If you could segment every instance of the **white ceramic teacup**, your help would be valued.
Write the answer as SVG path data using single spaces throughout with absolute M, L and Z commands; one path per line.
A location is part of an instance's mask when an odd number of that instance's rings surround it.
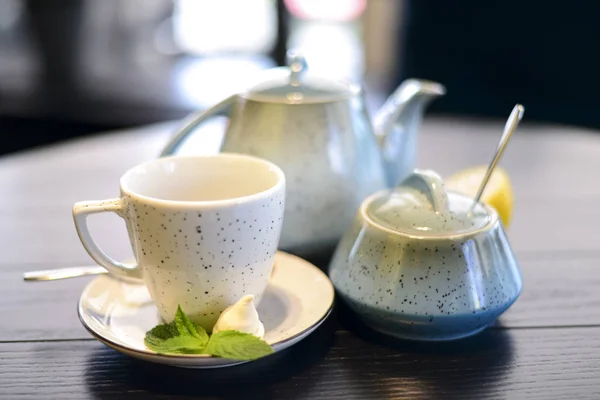
M 73 208 L 74 220 L 81 242 L 92 258 L 112 274 L 143 279 L 163 319 L 169 321 L 173 320 L 178 304 L 196 322 L 210 330 L 221 312 L 245 294 L 254 294 L 258 303 L 268 283 L 280 237 L 285 201 L 285 177 L 280 168 L 265 160 L 251 156 L 222 153 L 210 156 L 168 157 L 161 158 L 133 167 L 120 178 L 120 198 L 97 201 L 77 202 Z M 137 265 L 127 265 L 113 259 L 101 251 L 90 235 L 86 220 L 87 215 L 106 211 L 115 213 L 125 219 Z

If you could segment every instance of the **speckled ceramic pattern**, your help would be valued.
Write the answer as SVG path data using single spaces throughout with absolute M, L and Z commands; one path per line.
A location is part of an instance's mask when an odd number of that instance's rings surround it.
M 488 224 L 481 229 L 463 235 L 420 237 L 394 233 L 371 224 L 360 212 L 352 226 L 343 237 L 330 265 L 330 277 L 338 293 L 363 320 L 374 329 L 397 337 L 424 340 L 448 340 L 468 336 L 478 332 L 496 320 L 518 297 L 522 288 L 522 280 L 518 265 L 497 215 L 493 210 L 488 209 L 491 216 Z
M 386 186 L 381 158 L 374 134 L 362 106 L 353 99 L 322 104 L 265 104 L 251 100 L 239 99 L 234 103 L 230 123 L 222 145 L 222 151 L 250 154 L 271 160 L 285 172 L 287 189 L 285 214 L 280 248 L 306 257 L 333 250 L 353 217 L 356 210 L 364 198 Z
M 285 183 L 279 182 L 269 193 L 251 197 L 233 198 L 203 202 L 175 201 L 161 201 L 136 194 L 122 184 L 119 213 L 125 220 L 135 256 L 145 282 L 162 318 L 168 321 L 172 320 L 179 304 L 192 319 L 210 330 L 222 311 L 240 297 L 247 294 L 253 294 L 258 305 L 271 273 L 281 230 L 285 198 Z M 181 160 L 174 160 L 173 169 L 182 174 L 188 174 L 190 188 L 194 186 L 195 176 L 210 168 L 226 168 L 215 161 L 187 168 Z M 253 157 L 221 154 L 217 156 L 201 157 L 188 157 L 189 160 L 230 158 L 242 168 L 247 168 L 245 163 Z M 230 176 L 226 185 L 235 185 Z M 156 162 L 168 163 L 167 158 Z M 164 193 L 165 198 L 170 198 L 169 193 Z
M 141 284 L 127 283 L 108 276 L 99 276 L 89 283 L 82 293 L 78 307 L 78 311 L 81 322 L 92 334 L 107 345 L 133 357 L 152 362 L 167 364 L 175 366 L 197 368 L 214 368 L 235 365 L 241 362 L 201 355 L 188 355 L 178 356 L 160 355 L 146 348 L 143 342 L 145 332 L 161 322 L 158 310 L 145 286 Z M 280 351 L 300 341 L 318 327 L 330 312 L 334 297 L 334 289 L 326 275 L 315 266 L 297 257 L 279 251 L 275 257 L 275 266 L 262 300 L 257 309 L 266 330 L 264 338 L 276 351 Z
M 405 81 L 387 100 L 381 110 L 376 113 L 374 128 L 365 108 L 364 98 L 359 86 L 311 74 L 304 59 L 298 53 L 288 55 L 289 68 L 279 68 L 265 72 L 265 79 L 242 93 L 230 96 L 206 110 L 193 114 L 183 122 L 181 129 L 164 148 L 161 155 L 181 154 L 180 147 L 199 124 L 204 123 L 219 113 L 229 114 L 229 122 L 220 147 L 221 151 L 255 155 L 274 162 L 284 171 L 287 179 L 286 208 L 280 248 L 306 258 L 315 259 L 330 256 L 339 240 L 350 223 L 361 201 L 370 194 L 395 184 L 413 169 L 417 132 L 425 107 L 432 99 L 445 93 L 443 86 L 433 82 L 411 79 Z
M 239 294 L 254 294 L 258 304 L 273 265 L 281 227 L 284 192 L 271 197 L 230 207 L 195 210 L 190 212 L 172 211 L 133 201 L 125 197 L 127 206 L 124 214 L 132 236 L 138 262 L 143 272 L 145 281 L 164 319 L 172 319 L 179 303 L 198 323 L 211 328 L 222 310 Z

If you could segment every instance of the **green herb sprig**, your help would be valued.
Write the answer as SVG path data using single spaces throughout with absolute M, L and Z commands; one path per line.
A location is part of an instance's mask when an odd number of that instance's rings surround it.
M 144 341 L 148 348 L 158 353 L 167 354 L 207 354 L 212 356 L 244 361 L 257 359 L 273 353 L 274 351 L 268 343 L 251 334 L 231 330 L 218 332 L 209 336 L 205 329 L 201 326 L 192 322 L 185 314 L 179 305 L 175 317 L 171 323 L 157 325 L 146 333 Z

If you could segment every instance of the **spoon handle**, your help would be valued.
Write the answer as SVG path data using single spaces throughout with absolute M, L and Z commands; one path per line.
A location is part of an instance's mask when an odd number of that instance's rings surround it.
M 43 270 L 26 272 L 24 275 L 24 281 L 44 281 L 55 280 L 79 277 L 89 275 L 94 275 L 106 273 L 108 272 L 102 267 L 98 266 L 83 266 L 81 267 L 75 267 L 55 269 Z
M 505 125 L 504 130 L 493 159 L 489 165 L 484 177 L 480 185 L 477 193 L 474 199 L 474 204 L 478 203 L 496 165 L 500 159 L 507 144 L 510 138 L 516 129 L 523 116 L 525 109 L 521 104 L 517 104 L 513 109 Z

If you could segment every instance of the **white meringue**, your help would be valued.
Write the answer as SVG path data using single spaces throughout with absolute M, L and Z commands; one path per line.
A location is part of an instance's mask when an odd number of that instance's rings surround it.
M 246 295 L 233 305 L 229 307 L 222 312 L 213 328 L 212 332 L 216 333 L 220 331 L 230 330 L 234 330 L 254 335 L 260 338 L 264 336 L 265 331 L 264 326 L 260 320 L 259 316 L 254 304 L 254 295 Z

